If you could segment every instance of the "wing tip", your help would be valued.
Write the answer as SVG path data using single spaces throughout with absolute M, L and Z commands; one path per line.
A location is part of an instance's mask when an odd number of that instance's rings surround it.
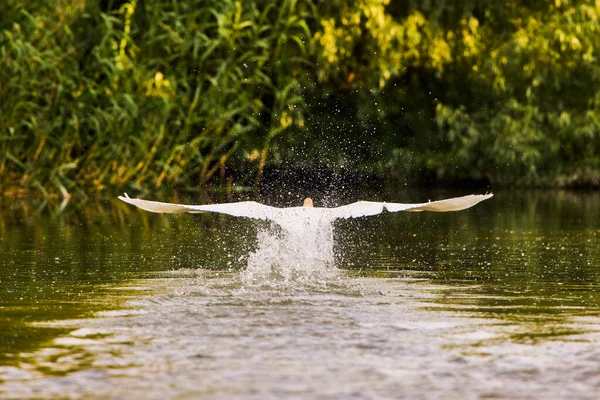
M 124 202 L 129 203 L 131 204 L 131 200 L 132 200 L 127 193 L 123 193 L 125 194 L 122 196 L 117 196 L 118 199 Z

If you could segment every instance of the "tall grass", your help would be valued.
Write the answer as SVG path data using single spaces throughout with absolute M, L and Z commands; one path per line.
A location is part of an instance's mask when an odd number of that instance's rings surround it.
M 0 152 L 3 156 L 0 173 L 11 175 L 1 183 L 18 182 L 19 188 L 3 188 L 9 191 L 36 188 L 45 193 L 57 190 L 67 197 L 71 191 L 95 191 L 111 186 L 157 189 L 165 185 L 194 185 L 234 178 L 225 173 L 227 166 L 246 173 L 235 178 L 241 181 L 260 177 L 274 139 L 292 125 L 302 120 L 303 103 L 299 91 L 298 77 L 310 51 L 311 35 L 307 22 L 313 11 L 309 1 L 259 2 L 242 2 L 230 0 L 173 2 L 169 1 L 147 2 L 133 0 L 129 2 L 66 1 L 48 2 L 33 12 L 26 7 L 27 1 L 9 0 L 9 10 L 13 24 L 2 29 L 0 71 Z

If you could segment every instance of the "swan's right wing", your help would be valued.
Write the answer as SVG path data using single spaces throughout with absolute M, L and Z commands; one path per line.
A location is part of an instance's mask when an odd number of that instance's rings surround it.
M 117 197 L 123 201 L 146 211 L 158 213 L 199 213 L 214 212 L 234 216 L 268 220 L 274 219 L 280 213 L 278 208 L 265 205 L 252 201 L 248 201 L 232 203 L 199 205 L 189 205 L 151 201 L 140 199 L 133 199 L 126 195 Z
M 350 204 L 338 207 L 327 209 L 334 218 L 354 218 L 379 214 L 384 210 L 384 203 L 380 202 L 362 201 L 358 201 Z
M 471 207 L 484 200 L 491 198 L 494 194 L 487 194 L 483 195 L 471 195 L 441 200 L 432 202 L 411 204 L 361 201 L 331 209 L 332 216 L 335 218 L 354 218 L 375 215 L 381 213 L 384 209 L 390 212 L 406 211 L 411 212 L 429 211 L 438 212 L 460 211 Z
M 391 212 L 403 211 L 414 212 L 426 211 L 439 212 L 448 212 L 464 210 L 474 206 L 480 202 L 493 197 L 493 194 L 487 194 L 483 195 L 470 195 L 452 198 L 436 201 L 418 204 L 385 203 L 385 208 Z

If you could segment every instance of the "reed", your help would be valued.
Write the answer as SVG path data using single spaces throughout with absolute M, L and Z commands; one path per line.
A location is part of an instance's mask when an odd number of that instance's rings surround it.
M 313 12 L 310 2 L 289 0 L 275 6 L 273 2 L 206 1 L 202 0 L 182 2 L 163 1 L 150 3 L 135 0 L 118 5 L 114 3 L 64 1 L 55 3 L 48 2 L 34 10 L 27 10 L 26 1 L 9 1 L 11 26 L 2 30 L 0 73 L 0 126 L 4 127 L 0 141 L 2 184 L 16 181 L 22 190 L 36 189 L 45 194 L 58 191 L 67 197 L 73 191 L 86 192 L 102 190 L 108 187 L 160 188 L 166 185 L 196 185 L 212 182 L 222 183 L 226 179 L 225 168 L 229 166 L 244 173 L 238 181 L 260 177 L 275 138 L 302 117 L 303 102 L 299 92 L 299 75 L 310 51 L 312 34 L 307 23 Z

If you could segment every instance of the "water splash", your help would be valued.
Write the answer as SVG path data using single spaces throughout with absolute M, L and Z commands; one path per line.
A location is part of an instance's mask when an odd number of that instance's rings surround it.
M 258 244 L 256 250 L 249 255 L 247 267 L 243 273 L 243 279 L 248 283 L 263 283 L 267 281 L 291 282 L 310 281 L 333 278 L 338 276 L 338 271 L 334 265 L 333 217 L 317 209 L 305 209 L 298 213 L 287 213 L 276 219 L 274 223 L 259 230 L 257 236 Z

